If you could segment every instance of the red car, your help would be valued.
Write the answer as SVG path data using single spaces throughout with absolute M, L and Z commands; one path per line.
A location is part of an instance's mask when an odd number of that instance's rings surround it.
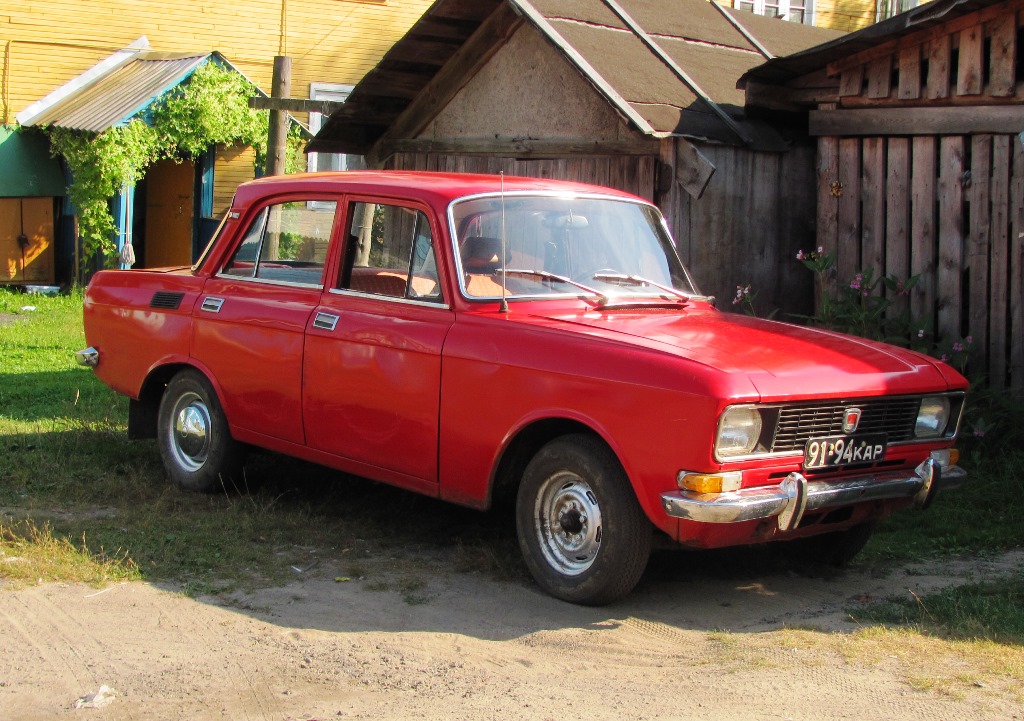
M 87 290 L 84 311 L 88 348 L 77 355 L 102 381 L 130 398 L 129 435 L 157 438 L 168 477 L 182 488 L 217 490 L 239 474 L 245 446 L 258 446 L 479 509 L 514 497 L 519 541 L 527 565 L 541 587 L 558 598 L 585 604 L 604 604 L 628 594 L 642 576 L 655 532 L 688 547 L 710 548 L 798 539 L 821 559 L 842 563 L 862 548 L 876 520 L 909 503 L 926 506 L 938 490 L 964 481 L 953 446 L 964 404 L 967 381 L 950 367 L 925 355 L 859 338 L 716 311 L 685 270 L 658 209 L 640 198 L 605 188 L 539 179 L 407 172 L 357 172 L 264 178 L 240 186 L 221 229 L 194 267 L 96 273 Z

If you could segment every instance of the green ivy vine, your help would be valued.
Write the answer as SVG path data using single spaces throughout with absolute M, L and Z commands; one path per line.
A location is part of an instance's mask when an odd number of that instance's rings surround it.
M 256 87 L 238 73 L 207 63 L 198 69 L 189 81 L 162 98 L 152 109 L 147 122 L 137 119 L 97 134 L 52 127 L 49 132 L 53 153 L 65 157 L 73 178 L 67 192 L 76 209 L 83 248 L 83 264 L 99 253 L 112 260 L 115 249 L 115 225 L 108 203 L 126 185 L 136 183 L 152 163 L 162 159 L 196 158 L 213 145 L 239 142 L 256 148 L 256 165 L 262 165 L 266 153 L 268 112 L 249 109 L 247 100 L 258 93 Z

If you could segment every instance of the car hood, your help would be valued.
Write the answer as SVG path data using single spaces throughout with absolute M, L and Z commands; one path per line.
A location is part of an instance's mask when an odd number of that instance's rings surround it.
M 588 312 L 572 315 L 548 316 L 551 321 L 582 326 L 609 338 L 629 336 L 629 342 L 673 353 L 722 372 L 745 374 L 763 400 L 802 397 L 841 397 L 860 394 L 932 392 L 965 387 L 966 381 L 947 365 L 918 352 L 843 334 L 716 311 L 699 309 L 673 312 L 656 310 Z

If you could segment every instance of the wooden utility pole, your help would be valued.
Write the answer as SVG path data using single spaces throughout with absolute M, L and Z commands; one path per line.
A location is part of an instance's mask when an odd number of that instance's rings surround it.
M 268 144 L 266 166 L 266 175 L 285 175 L 285 162 L 287 151 L 287 140 L 289 120 L 288 111 L 281 109 L 274 109 L 270 111 Z M 271 94 L 272 98 L 289 98 L 290 94 L 291 74 L 291 58 L 287 56 L 275 56 L 274 63 Z

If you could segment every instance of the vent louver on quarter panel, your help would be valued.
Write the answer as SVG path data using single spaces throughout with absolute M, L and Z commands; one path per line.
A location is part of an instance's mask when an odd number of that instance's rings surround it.
M 150 303 L 150 308 L 168 309 L 177 310 L 180 306 L 182 300 L 184 296 L 184 292 L 157 291 L 153 296 Z

